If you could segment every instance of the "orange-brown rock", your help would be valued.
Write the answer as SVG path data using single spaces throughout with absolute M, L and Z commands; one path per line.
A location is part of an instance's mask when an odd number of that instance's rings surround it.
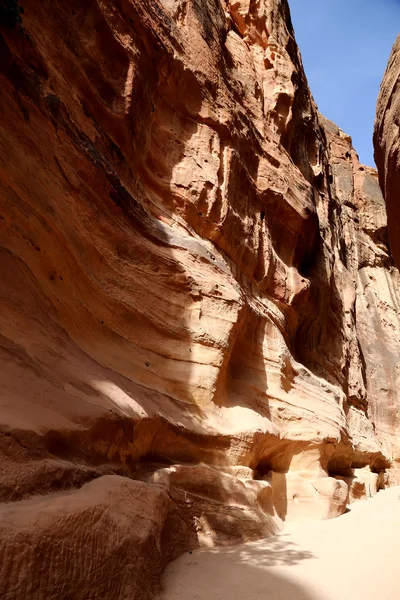
M 392 253 L 398 267 L 400 266 L 400 205 L 398 200 L 400 185 L 400 144 L 399 139 L 400 117 L 400 34 L 394 45 L 381 86 L 377 104 L 377 111 L 374 135 L 375 159 L 378 169 L 380 183 L 386 202 L 389 226 L 389 238 Z
M 399 138 L 400 116 L 400 35 L 394 45 L 381 86 L 377 104 L 377 111 L 374 134 L 375 159 L 378 169 L 380 183 L 386 204 L 388 223 L 388 240 L 396 266 L 400 267 L 400 206 L 399 201 L 400 179 L 400 145 Z M 393 352 L 393 346 L 389 346 L 385 353 L 385 359 L 380 369 L 381 373 L 389 383 L 387 390 L 394 389 L 395 393 L 391 392 L 387 404 L 395 408 L 400 384 L 399 355 Z M 394 457 L 397 461 L 388 476 L 390 483 L 399 485 L 400 481 L 399 458 L 398 449 Z M 393 419 L 389 418 L 386 427 L 389 429 Z M 385 383 L 382 376 L 381 389 L 385 389 Z M 395 315 L 391 317 L 393 329 Z
M 8 599 L 51 597 L 64 588 L 73 598 L 150 598 L 166 560 L 191 547 L 242 541 L 276 531 L 283 519 L 335 516 L 344 512 L 349 497 L 361 496 L 359 481 L 373 481 L 371 493 L 395 476 L 389 469 L 399 457 L 399 276 L 388 246 L 386 213 L 375 170 L 360 165 L 349 137 L 318 114 L 305 78 L 286 0 L 162 0 L 100 0 L 41 3 L 24 0 L 24 34 L 4 29 L 0 30 L 0 243 L 1 452 L 2 550 L 18 566 L 20 578 L 10 572 L 3 595 Z M 40 567 L 52 576 L 41 576 L 35 556 L 47 553 Z M 143 593 L 141 581 L 151 573 L 151 582 Z M 126 570 L 120 554 L 131 553 Z M 111 582 L 124 567 L 117 587 Z M 15 538 L 19 526 L 27 535 Z
M 168 560 L 175 557 L 185 531 L 179 519 L 171 517 L 170 509 L 171 501 L 165 491 L 157 487 L 113 475 L 92 481 L 77 490 L 44 496 L 39 496 L 23 501 L 1 505 L 0 511 L 0 589 L 2 598 L 43 598 L 44 589 L 48 598 L 112 598 L 116 600 L 130 597 L 151 599 L 157 589 L 157 575 Z M 175 544 L 174 552 L 171 553 L 172 540 Z

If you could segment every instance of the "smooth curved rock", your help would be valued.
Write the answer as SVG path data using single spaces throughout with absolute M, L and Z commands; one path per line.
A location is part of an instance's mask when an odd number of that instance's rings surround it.
M 24 0 L 25 32 L 0 30 L 0 350 L 1 362 L 0 447 L 1 451 L 0 498 L 22 519 L 37 518 L 16 509 L 43 494 L 37 531 L 53 520 L 63 496 L 80 499 L 100 481 L 117 481 L 121 500 L 134 479 L 168 505 L 151 535 L 161 561 L 153 573 L 156 580 L 164 562 L 186 548 L 252 539 L 276 530 L 283 519 L 313 514 L 325 519 L 344 512 L 348 495 L 347 477 L 366 467 L 377 476 L 397 463 L 399 426 L 400 280 L 389 249 L 385 208 L 374 170 L 361 166 L 348 136 L 318 113 L 307 84 L 286 1 L 159 0 L 38 3 Z M 180 521 L 179 538 L 163 549 L 162 524 L 170 513 Z M 67 576 L 63 565 L 50 582 L 41 578 L 38 595 L 50 597 Z M 23 555 L 29 549 L 15 545 L 5 523 L 6 552 Z M 134 575 L 126 582 L 127 598 L 142 598 Z M 114 493 L 101 498 L 112 514 L 117 503 Z M 70 520 L 85 520 L 78 499 Z M 81 556 L 83 540 L 76 533 L 76 556 Z M 19 596 L 10 579 L 9 600 Z M 134 525 L 127 544 L 137 544 Z M 88 587 L 96 571 L 86 571 Z M 80 588 L 81 574 L 69 585 Z M 104 598 L 112 598 L 112 592 L 101 589 Z

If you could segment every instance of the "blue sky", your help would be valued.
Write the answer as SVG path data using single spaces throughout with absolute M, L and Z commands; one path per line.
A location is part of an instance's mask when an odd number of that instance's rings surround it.
M 320 112 L 333 121 L 353 138 L 353 143 L 362 163 L 374 166 L 372 138 L 377 96 L 392 46 L 400 30 L 400 0 L 289 0 L 294 28 L 310 87 Z

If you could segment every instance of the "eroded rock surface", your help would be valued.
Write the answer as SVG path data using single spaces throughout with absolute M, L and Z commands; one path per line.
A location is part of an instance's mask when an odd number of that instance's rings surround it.
M 377 111 L 374 134 L 375 159 L 378 169 L 380 185 L 385 199 L 388 218 L 388 238 L 395 263 L 398 269 L 400 264 L 400 205 L 399 201 L 400 179 L 400 143 L 399 139 L 400 117 L 400 35 L 394 45 L 381 86 L 377 104 Z M 400 480 L 399 450 L 393 455 L 396 461 L 389 474 L 389 480 L 396 485 Z M 386 377 L 390 380 L 394 377 L 399 388 L 399 363 L 397 354 L 397 365 L 393 368 L 387 369 Z M 392 354 L 392 349 L 389 349 L 388 357 L 392 356 L 391 365 L 396 364 L 396 356 Z M 395 401 L 391 400 L 388 405 L 395 406 Z
M 2 501 L 3 552 L 20 566 L 21 578 L 6 580 L 5 598 L 23 598 L 29 584 L 30 598 L 53 598 L 64 588 L 76 598 L 143 598 L 152 596 L 165 561 L 199 544 L 228 544 L 275 533 L 283 519 L 316 517 L 329 518 L 345 512 L 347 501 L 384 486 L 399 455 L 399 423 L 400 281 L 389 248 L 385 207 L 374 170 L 360 165 L 349 137 L 318 114 L 305 78 L 286 1 L 160 0 L 37 3 L 25 0 L 25 35 L 2 29 L 0 39 L 0 202 L 1 252 L 0 301 Z M 60 553 L 56 542 L 68 533 L 56 523 L 61 513 L 70 525 L 78 562 L 86 536 L 85 568 L 71 568 L 72 549 Z M 91 581 L 99 575 L 112 583 L 121 555 L 121 538 L 131 556 L 117 586 Z M 42 570 L 55 571 L 54 577 L 38 577 L 34 555 L 44 536 L 48 545 Z M 143 593 L 140 581 L 152 571 L 151 580 Z M 27 535 L 15 538 L 19 522 Z M 145 558 L 142 568 L 136 560 L 139 549 Z M 99 510 L 107 526 L 95 524 Z
M 171 519 L 171 501 L 165 491 L 155 486 L 117 476 L 106 476 L 86 484 L 78 490 L 43 496 L 37 496 L 26 501 L 4 504 L 0 508 L 1 562 L 0 590 L 3 598 L 43 598 L 44 589 L 48 598 L 123 598 L 134 597 L 147 599 L 152 598 L 157 587 L 158 574 L 167 561 L 177 556 L 176 551 L 186 533 L 184 524 L 178 519 Z M 65 574 L 60 574 L 60 565 L 65 569 Z M 171 555 L 171 541 L 175 547 Z
M 378 168 L 380 183 L 386 202 L 389 224 L 389 236 L 392 253 L 398 267 L 400 266 L 400 205 L 399 201 L 400 171 L 400 144 L 399 140 L 400 122 L 400 34 L 393 47 L 382 83 L 378 100 L 374 136 L 375 160 Z

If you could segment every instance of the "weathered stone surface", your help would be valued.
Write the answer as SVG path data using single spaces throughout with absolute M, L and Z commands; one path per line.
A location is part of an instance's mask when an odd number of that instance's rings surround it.
M 85 485 L 78 490 L 45 496 L 37 496 L 27 500 L 1 505 L 0 510 L 0 589 L 2 598 L 24 598 L 41 599 L 45 589 L 47 598 L 108 598 L 119 599 L 133 597 L 151 599 L 158 588 L 158 575 L 168 559 L 174 558 L 174 554 L 168 556 L 172 539 L 175 543 L 175 550 L 182 542 L 182 531 L 172 519 L 171 501 L 165 492 L 158 487 L 116 476 L 106 476 Z
M 190 509 L 200 544 L 208 546 L 220 545 L 230 545 L 245 540 L 253 540 L 278 532 L 280 520 L 276 517 L 272 494 L 272 486 L 267 481 L 254 481 L 252 474 L 246 473 L 245 478 L 240 477 L 240 473 L 233 476 L 220 470 L 203 465 L 191 466 L 176 465 L 156 471 L 150 481 L 166 486 L 172 496 L 178 503 L 186 505 Z
M 1 454 L 0 496 L 16 519 L 38 519 L 37 529 L 19 547 L 4 523 L 7 552 L 28 553 L 59 509 L 60 498 L 72 498 L 70 519 L 76 523 L 77 557 L 83 550 L 79 529 L 86 491 L 116 480 L 121 500 L 134 479 L 164 506 L 151 534 L 160 553 L 153 567 L 155 581 L 166 559 L 198 544 L 227 544 L 276 531 L 281 519 L 314 516 L 327 519 L 344 511 L 355 470 L 365 468 L 376 477 L 399 459 L 399 275 L 389 250 L 385 207 L 374 170 L 360 166 L 349 137 L 318 113 L 306 83 L 286 1 L 158 0 L 37 3 L 25 0 L 24 37 L 15 31 L 0 31 L 0 228 Z M 61 562 L 54 580 L 41 579 L 39 597 L 52 597 L 53 587 L 66 581 L 80 590 L 82 571 L 69 572 Z M 180 535 L 163 548 L 163 523 L 178 519 Z M 140 598 L 139 584 L 129 572 L 119 597 Z M 89 587 L 101 558 L 89 551 L 86 572 Z M 116 496 L 103 491 L 97 500 L 114 516 Z M 93 597 L 113 598 L 112 592 L 98 588 Z M 127 544 L 138 543 L 133 525 Z M 10 586 L 9 598 L 18 598 L 18 589 Z M 115 561 L 113 543 L 104 550 Z M 45 495 L 36 513 L 36 495 Z
M 400 266 L 400 205 L 399 200 L 400 178 L 400 143 L 399 139 L 400 121 L 400 34 L 394 45 L 381 86 L 377 104 L 377 111 L 374 134 L 375 160 L 378 168 L 380 184 L 386 201 L 388 219 L 390 244 L 394 259 L 398 267 Z
M 377 111 L 374 134 L 375 159 L 378 168 L 379 180 L 382 189 L 386 204 L 388 223 L 388 239 L 396 266 L 400 267 L 400 205 L 399 201 L 400 179 L 400 143 L 399 138 L 400 116 L 400 35 L 394 45 L 381 86 L 377 104 Z M 398 390 L 400 385 L 399 374 L 400 365 L 398 352 L 392 341 L 384 349 L 385 360 L 378 366 L 381 390 L 386 388 L 388 394 L 387 401 L 380 410 L 382 414 L 386 410 L 385 406 L 389 406 L 393 415 L 397 409 L 396 394 L 390 390 Z M 397 434 L 397 445 L 394 455 L 397 466 L 389 476 L 389 481 L 393 483 L 398 482 L 398 465 L 400 453 L 399 438 Z M 398 318 L 398 302 L 397 303 L 397 313 L 387 312 L 386 321 L 393 331 L 393 342 L 397 334 L 395 328 Z M 386 286 L 380 290 L 382 301 L 390 306 L 393 302 L 388 301 L 388 292 L 397 302 L 398 294 L 393 296 L 390 289 Z M 395 421 L 391 415 L 387 414 L 386 419 L 386 430 L 391 431 L 391 427 Z M 399 281 L 396 273 L 395 286 L 399 290 Z M 383 383 L 383 375 L 388 382 L 387 387 Z
M 273 473 L 271 482 L 272 486 L 274 507 L 280 519 L 289 521 L 329 519 L 337 517 L 345 512 L 348 499 L 348 486 L 346 482 L 330 477 L 323 477 L 313 480 L 309 477 L 305 477 L 295 472 L 287 473 Z

